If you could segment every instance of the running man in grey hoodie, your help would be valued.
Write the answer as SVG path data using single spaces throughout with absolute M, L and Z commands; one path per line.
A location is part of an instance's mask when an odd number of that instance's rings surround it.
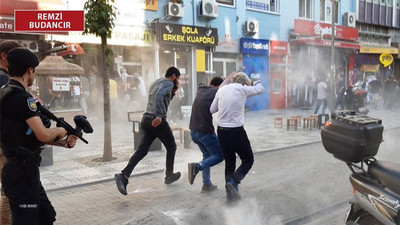
M 115 174 L 115 179 L 117 187 L 121 194 L 127 195 L 126 187 L 128 183 L 128 179 L 136 165 L 146 156 L 153 141 L 157 138 L 159 138 L 166 148 L 167 153 L 166 156 L 166 175 L 164 183 L 166 184 L 170 184 L 176 181 L 180 178 L 181 174 L 180 172 L 173 173 L 176 148 L 175 138 L 174 138 L 173 133 L 166 119 L 168 106 L 179 87 L 179 83 L 180 73 L 178 69 L 174 67 L 170 67 L 166 72 L 165 77 L 157 80 L 150 86 L 149 93 L 149 97 L 146 111 L 143 115 L 141 122 L 141 139 L 138 149 L 130 159 L 127 166 L 119 174 Z

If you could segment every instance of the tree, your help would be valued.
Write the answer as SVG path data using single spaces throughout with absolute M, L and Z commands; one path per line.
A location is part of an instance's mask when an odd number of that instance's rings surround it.
M 84 5 L 84 10 L 86 11 L 85 20 L 85 29 L 83 34 L 94 34 L 98 37 L 101 37 L 101 52 L 102 64 L 103 86 L 104 108 L 104 138 L 103 161 L 112 161 L 112 151 L 111 128 L 110 92 L 109 79 L 108 69 L 111 64 L 110 56 L 112 55 L 112 51 L 108 48 L 107 43 L 107 38 L 111 38 L 112 31 L 114 26 L 115 26 L 114 22 L 116 14 L 115 15 L 116 8 L 113 6 L 114 0 L 88 0 Z

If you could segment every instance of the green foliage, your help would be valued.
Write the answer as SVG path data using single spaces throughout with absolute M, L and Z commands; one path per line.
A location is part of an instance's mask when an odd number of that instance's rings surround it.
M 114 0 L 88 0 L 84 5 L 84 10 L 86 11 L 85 18 L 85 29 L 83 34 L 95 34 L 96 36 L 103 37 L 111 38 L 112 30 L 115 25 L 114 21 L 116 16 L 116 7 L 112 5 L 114 2 Z

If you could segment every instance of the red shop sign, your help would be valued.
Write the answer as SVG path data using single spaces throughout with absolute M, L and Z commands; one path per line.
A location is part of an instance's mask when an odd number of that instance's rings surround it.
M 330 24 L 322 23 L 318 23 L 311 21 L 303 20 L 299 19 L 295 19 L 294 28 L 294 32 L 305 36 L 314 36 L 331 37 L 332 27 Z M 349 27 L 337 26 L 335 26 L 335 38 L 338 39 L 349 40 L 354 41 L 358 41 L 358 29 Z
M 281 41 L 270 41 L 270 54 L 273 55 L 287 55 L 288 51 L 287 46 L 287 42 Z

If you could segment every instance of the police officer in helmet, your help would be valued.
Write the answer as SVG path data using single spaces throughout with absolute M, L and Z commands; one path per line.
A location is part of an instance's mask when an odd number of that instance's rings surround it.
M 0 89 L 0 123 L 1 129 L 0 143 L 6 157 L 7 161 L 3 169 L 2 180 L 2 184 L 5 194 L 9 199 L 11 210 L 13 224 L 54 224 L 56 213 L 48 198 L 40 181 L 39 170 L 41 146 L 48 144 L 71 148 L 75 146 L 77 137 L 73 135 L 68 135 L 64 128 L 58 127 L 51 128 L 47 127 L 43 124 L 39 111 L 34 98 L 25 90 L 33 84 L 35 77 L 35 68 L 39 63 L 37 56 L 32 52 L 25 48 L 21 47 L 12 49 L 7 55 L 8 69 L 10 79 L 8 83 Z

